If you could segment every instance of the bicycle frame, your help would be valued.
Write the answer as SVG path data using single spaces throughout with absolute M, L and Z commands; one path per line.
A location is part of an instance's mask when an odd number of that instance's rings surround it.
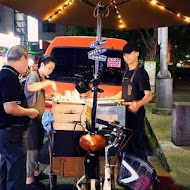
M 103 190 L 111 190 L 112 188 L 111 172 L 111 168 L 112 164 L 111 166 L 108 160 L 109 150 L 109 149 L 113 147 L 117 147 L 118 146 L 121 139 L 124 135 L 123 131 L 124 132 L 125 127 L 118 125 L 114 123 L 110 124 L 113 125 L 114 128 L 113 129 L 110 136 L 114 137 L 114 138 L 113 142 L 110 142 L 105 148 L 105 177 L 104 181 Z M 113 166 L 115 166 L 114 164 Z
M 105 146 L 105 168 L 104 181 L 103 185 L 100 185 L 100 189 L 103 190 L 112 190 L 112 186 L 113 186 L 111 178 L 111 167 L 117 165 L 111 165 L 109 161 L 109 152 L 110 148 L 114 147 L 118 147 L 121 143 L 120 142 L 123 137 L 125 138 L 124 130 L 126 130 L 133 131 L 129 129 L 127 129 L 124 127 L 115 123 L 110 123 L 106 121 L 98 119 L 97 119 L 96 123 L 102 124 L 108 127 L 111 127 L 111 131 L 109 139 L 110 139 L 107 146 Z M 85 177 L 86 176 L 82 176 L 78 181 L 76 185 L 76 186 L 78 190 L 88 190 L 85 188 L 81 188 L 79 185 Z M 90 190 L 96 190 L 95 182 L 94 179 L 91 179 L 91 185 Z M 132 132 L 128 139 L 125 143 L 127 143 L 130 138 L 131 138 L 132 134 Z M 120 151 L 119 148 L 118 151 Z

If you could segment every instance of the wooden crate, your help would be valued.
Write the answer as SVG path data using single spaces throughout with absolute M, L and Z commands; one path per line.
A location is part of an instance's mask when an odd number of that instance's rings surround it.
M 59 176 L 60 177 L 80 177 L 84 175 L 85 174 L 84 165 L 84 157 L 53 157 L 52 168 L 52 170 L 54 174 Z M 100 175 L 102 176 L 104 175 L 105 161 L 104 157 L 99 157 L 100 163 Z M 112 163 L 110 164 L 114 164 L 115 158 L 116 157 L 112 157 L 111 161 Z M 115 170 L 117 171 L 118 166 L 115 166 Z
M 86 105 L 79 103 L 60 102 L 53 102 L 52 109 L 53 114 L 54 118 L 54 125 L 53 125 L 55 130 L 84 130 L 85 125 L 86 121 Z
M 83 164 L 84 158 L 82 157 L 53 157 L 52 168 L 54 170 L 52 170 L 54 174 L 59 176 L 60 177 L 80 177 L 84 175 L 84 169 Z

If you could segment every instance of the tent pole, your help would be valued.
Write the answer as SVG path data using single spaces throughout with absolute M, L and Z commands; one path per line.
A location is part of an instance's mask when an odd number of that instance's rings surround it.
M 95 68 L 94 72 L 93 89 L 93 104 L 91 116 L 91 133 L 95 133 L 96 119 L 97 102 L 97 98 L 99 81 L 98 78 L 99 64 L 99 60 L 95 60 Z M 97 22 L 97 32 L 96 41 L 100 41 L 101 40 L 102 30 L 102 15 L 101 4 L 98 4 Z M 95 47 L 98 48 L 100 48 L 100 46 Z

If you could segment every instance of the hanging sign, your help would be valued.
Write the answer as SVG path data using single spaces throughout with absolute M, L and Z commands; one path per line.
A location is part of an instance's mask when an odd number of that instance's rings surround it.
M 107 56 L 101 55 L 88 55 L 88 58 L 94 60 L 105 62 L 106 62 Z
M 107 51 L 107 49 L 105 48 L 98 48 L 100 49 L 95 49 L 88 52 L 89 57 L 91 55 L 99 55 Z
M 106 40 L 100 40 L 92 42 L 90 44 L 91 49 L 92 48 L 94 48 L 101 45 L 106 43 Z

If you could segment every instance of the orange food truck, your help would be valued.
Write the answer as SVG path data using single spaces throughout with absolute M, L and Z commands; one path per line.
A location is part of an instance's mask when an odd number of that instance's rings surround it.
M 50 167 L 54 174 L 63 177 L 80 177 L 84 175 L 84 169 L 83 164 L 86 153 L 79 145 L 79 138 L 87 132 L 84 130 L 87 119 L 91 117 L 91 107 L 84 104 L 70 102 L 58 102 L 54 101 L 52 108 L 52 111 L 54 115 L 54 120 L 53 127 L 56 132 L 53 135 L 53 139 L 52 158 L 51 162 L 52 166 Z M 94 77 L 94 73 L 95 61 L 88 59 L 88 52 L 94 49 L 90 48 L 91 43 L 96 41 L 96 37 L 62 36 L 55 38 L 50 44 L 44 55 L 50 55 L 54 57 L 56 61 L 56 66 L 54 72 L 50 75 L 50 79 L 56 81 L 58 91 L 60 94 L 64 94 L 69 91 L 73 92 L 75 88 L 76 75 L 81 76 L 89 83 Z M 108 97 L 113 95 L 120 91 L 121 89 L 122 72 L 124 68 L 124 64 L 122 52 L 122 48 L 127 42 L 121 39 L 107 38 L 101 38 L 106 40 L 106 44 L 100 46 L 108 50 L 102 54 L 107 56 L 106 62 L 99 62 L 99 73 L 100 83 L 99 88 L 104 91 L 100 96 L 98 93 L 98 97 Z M 109 113 L 109 115 L 105 117 L 111 120 L 113 119 L 124 122 L 124 115 L 120 114 L 119 109 L 124 110 L 123 106 L 112 107 L 113 113 Z M 110 106 L 106 107 L 103 107 L 98 110 L 99 115 L 105 116 L 105 112 L 110 109 Z M 100 174 L 104 175 L 104 159 L 102 156 L 100 163 Z
M 45 55 L 50 55 L 54 57 L 56 61 L 56 66 L 54 72 L 51 74 L 50 79 L 55 80 L 57 84 L 58 92 L 63 95 L 65 90 L 71 90 L 71 91 L 75 89 L 74 83 L 76 79 L 76 75 L 83 76 L 85 80 L 90 81 L 93 77 L 94 67 L 95 61 L 88 59 L 88 52 L 92 50 L 90 47 L 90 43 L 96 41 L 96 37 L 76 36 L 60 36 L 55 38 L 50 44 L 45 53 Z M 111 96 L 115 94 L 121 90 L 121 84 L 122 72 L 124 68 L 124 64 L 121 50 L 127 42 L 124 40 L 113 38 L 101 38 L 106 40 L 106 44 L 105 44 L 100 47 L 108 49 L 103 55 L 107 56 L 107 62 L 101 62 L 100 60 L 99 66 L 100 72 L 99 77 L 100 75 L 100 84 L 99 88 L 103 89 L 105 91 L 101 95 L 101 97 L 107 97 Z

